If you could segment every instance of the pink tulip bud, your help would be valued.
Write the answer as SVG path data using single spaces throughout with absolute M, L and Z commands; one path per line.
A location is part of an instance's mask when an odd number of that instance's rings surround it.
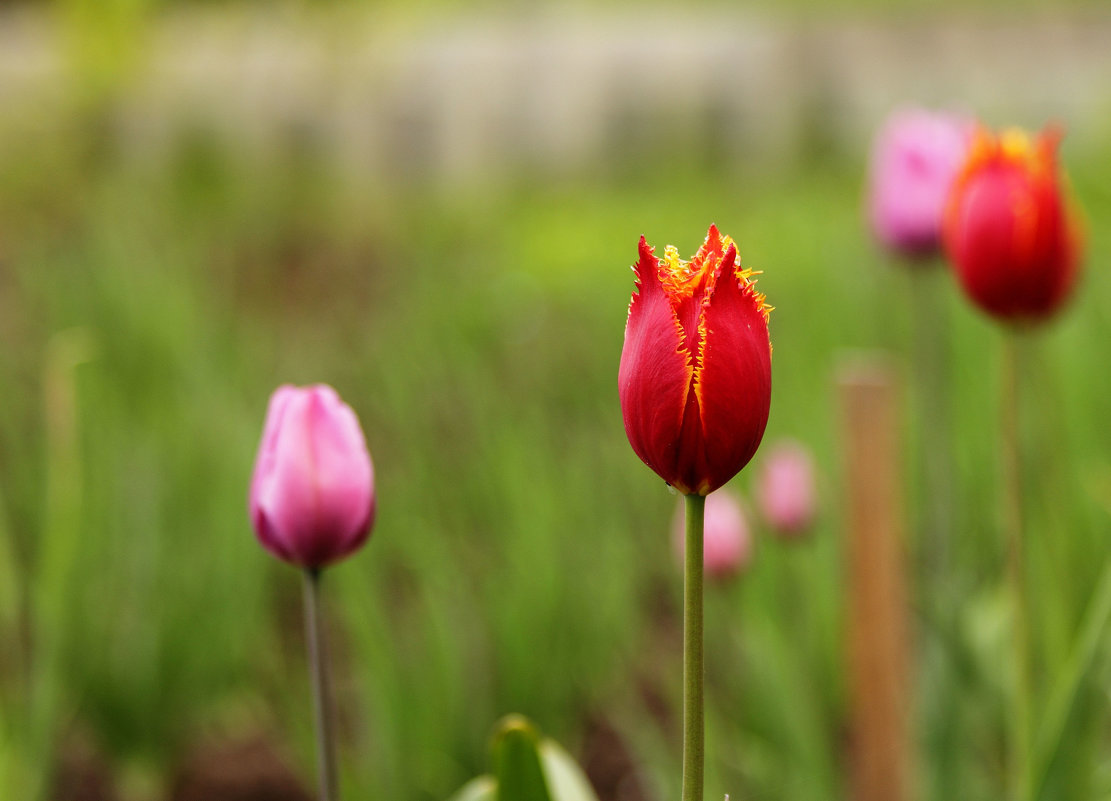
M 778 533 L 786 535 L 799 535 L 812 523 L 816 507 L 816 497 L 813 461 L 807 449 L 799 443 L 788 440 L 778 443 L 770 449 L 762 461 L 758 475 L 757 497 L 762 515 L 770 527 Z
M 949 193 L 969 151 L 975 126 L 967 119 L 954 115 L 917 109 L 905 109 L 891 114 L 878 134 L 873 146 L 870 165 L 869 208 L 874 233 L 886 248 L 906 256 L 929 256 L 940 250 L 943 219 Z
M 724 579 L 734 576 L 743 570 L 751 560 L 752 542 L 744 506 L 734 495 L 724 490 L 718 490 L 706 496 L 704 518 L 703 558 L 706 575 L 714 579 Z M 673 527 L 674 544 L 681 565 L 683 561 L 685 550 L 685 500 L 681 498 Z
M 320 568 L 348 556 L 367 539 L 376 509 L 373 467 L 357 417 L 332 388 L 323 384 L 304 388 L 282 386 L 272 394 L 251 484 L 249 503 L 251 520 L 260 543 L 277 557 L 301 567 Z

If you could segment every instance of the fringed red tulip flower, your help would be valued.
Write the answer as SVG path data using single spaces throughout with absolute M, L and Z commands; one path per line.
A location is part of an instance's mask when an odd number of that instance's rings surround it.
M 639 294 L 634 294 L 629 311 L 619 372 L 619 392 L 627 435 L 636 454 L 663 479 L 683 494 L 706 495 L 722 486 L 750 461 L 762 438 L 769 413 L 771 384 L 771 350 L 768 332 L 769 307 L 754 285 L 753 271 L 741 268 L 735 243 L 712 225 L 702 246 L 689 262 L 681 260 L 676 249 L 669 245 L 660 260 L 642 236 L 639 245 L 639 263 L 634 267 Z
M 967 295 L 987 313 L 1009 322 L 1037 321 L 1049 317 L 1064 304 L 1076 280 L 1079 249 L 1078 227 L 1063 192 L 1056 156 L 1059 133 L 1051 128 L 1034 140 L 1020 130 L 1008 130 L 997 136 L 988 131 L 979 131 L 966 165 L 957 180 L 949 203 L 945 224 L 945 248 Z
M 1012 642 L 1015 691 L 1010 769 L 1020 798 L 1037 796 L 1033 666 L 1030 637 L 1031 600 L 1024 577 L 1027 533 L 1024 512 L 1024 476 L 1031 474 L 1024 463 L 1020 431 L 1020 365 L 1025 361 L 1016 327 L 1045 320 L 1061 309 L 1077 280 L 1080 243 L 1078 220 L 1064 189 L 1055 154 L 1061 133 L 1051 128 L 1034 139 L 1019 130 L 1007 130 L 998 135 L 981 130 L 950 198 L 945 225 L 945 248 L 967 295 L 983 310 L 1013 327 L 1002 339 L 1000 438 L 1002 505 L 1007 557 L 1007 575 L 1013 610 Z
M 681 260 L 676 249 L 669 245 L 660 260 L 642 236 L 639 245 L 639 260 L 635 268 L 637 290 L 630 304 L 619 371 L 618 384 L 626 432 L 636 454 L 663 479 L 685 495 L 683 658 L 683 766 L 682 801 L 702 801 L 704 794 L 704 728 L 703 587 L 706 496 L 726 483 L 751 460 L 762 438 L 769 414 L 771 382 L 768 306 L 752 282 L 753 271 L 742 268 L 735 244 L 712 225 L 702 246 L 689 262 Z

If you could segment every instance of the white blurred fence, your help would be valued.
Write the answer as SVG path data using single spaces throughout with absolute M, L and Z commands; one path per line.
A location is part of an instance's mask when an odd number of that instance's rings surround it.
M 633 16 L 539 13 L 380 24 L 368 13 L 249 16 L 204 8 L 162 17 L 152 24 L 135 59 L 137 66 L 118 99 L 114 124 L 130 153 L 162 153 L 183 130 L 209 132 L 259 154 L 279 153 L 293 142 L 306 142 L 351 168 L 386 178 L 468 179 L 522 165 L 543 170 L 589 172 L 614 159 L 660 150 L 721 160 L 779 161 L 814 145 L 859 148 L 879 118 L 894 106 L 909 102 L 969 109 L 995 124 L 1014 122 L 1036 127 L 1052 117 L 1067 126 L 1069 147 L 1084 147 L 1111 137 L 1111 12 L 1015 18 L 932 16 L 803 22 L 771 17 L 674 13 Z M 76 71 L 57 32 L 40 16 L 9 11 L 0 16 L 0 128 L 48 126 L 61 108 Z

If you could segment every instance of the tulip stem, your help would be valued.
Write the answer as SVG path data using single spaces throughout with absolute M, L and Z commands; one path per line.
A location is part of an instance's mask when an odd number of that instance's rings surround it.
M 1032 734 L 1031 704 L 1032 685 L 1030 659 L 1029 624 L 1025 569 L 1025 536 L 1022 503 L 1022 479 L 1020 438 L 1018 333 L 1007 331 L 1004 340 L 1001 409 L 1003 508 L 1007 555 L 1007 570 L 1013 607 L 1012 635 L 1013 639 L 1015 679 L 1014 707 L 1012 711 L 1012 764 L 1015 801 L 1030 801 Z
M 338 801 L 338 790 L 329 677 L 320 607 L 321 568 L 306 568 L 304 572 L 304 595 L 306 634 L 314 706 L 320 795 L 320 801 Z
M 683 747 L 682 801 L 703 801 L 704 763 L 704 670 L 703 647 L 703 543 L 705 496 L 686 495 L 686 525 L 684 571 L 684 651 L 683 670 L 684 692 L 683 715 L 684 724 Z

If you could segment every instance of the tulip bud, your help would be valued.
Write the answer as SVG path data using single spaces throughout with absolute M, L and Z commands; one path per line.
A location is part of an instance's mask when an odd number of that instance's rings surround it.
M 348 556 L 366 540 L 374 517 L 376 505 L 373 468 L 360 425 L 354 413 L 329 386 L 317 385 L 305 388 L 282 386 L 271 397 L 250 489 L 249 507 L 251 520 L 260 543 L 279 558 L 305 568 L 320 568 Z
M 799 443 L 792 441 L 779 442 L 763 457 L 757 485 L 757 497 L 762 516 L 773 531 L 786 536 L 799 535 L 809 527 L 815 515 L 816 497 L 813 461 L 807 449 Z
M 1062 190 L 1056 155 L 1059 133 L 1048 129 L 1034 141 L 1021 130 L 1008 130 L 997 136 L 986 130 L 978 132 L 970 157 L 955 184 L 946 213 L 945 247 L 964 291 L 983 311 L 1007 321 L 1034 321 L 1049 317 L 1067 300 L 1078 274 L 1079 230 Z
M 744 505 L 737 497 L 725 490 L 719 490 L 707 496 L 704 510 L 703 559 L 705 571 L 710 578 L 723 579 L 729 578 L 743 571 L 752 559 L 752 539 Z M 685 501 L 681 498 L 673 524 L 673 543 L 680 566 L 685 558 Z
M 940 249 L 944 210 L 949 193 L 968 152 L 974 128 L 970 121 L 960 116 L 917 109 L 905 109 L 892 114 L 883 125 L 874 143 L 871 156 L 869 187 L 869 209 L 873 231 L 882 244 L 895 253 L 915 257 L 932 255 Z
M 639 261 L 635 268 L 637 290 L 630 305 L 619 371 L 618 384 L 626 432 L 633 449 L 646 464 L 681 493 L 706 495 L 723 485 L 748 463 L 759 445 L 768 419 L 771 387 L 770 346 L 767 323 L 770 308 L 755 288 L 752 270 L 742 270 L 735 243 L 711 225 L 704 244 L 689 263 L 680 259 L 677 250 L 669 245 L 660 260 L 642 236 L 639 245 Z

